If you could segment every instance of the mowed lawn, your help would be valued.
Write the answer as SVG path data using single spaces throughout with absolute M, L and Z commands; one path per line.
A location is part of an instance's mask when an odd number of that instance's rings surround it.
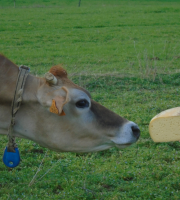
M 53 65 L 61 63 L 68 72 L 71 79 L 91 92 L 92 98 L 122 116 L 137 123 L 141 130 L 141 137 L 137 143 L 126 149 L 121 150 L 114 148 L 100 152 L 83 154 L 73 153 L 56 153 L 44 148 L 33 142 L 22 139 L 17 139 L 22 161 L 16 169 L 8 169 L 0 161 L 0 199 L 64 199 L 71 200 L 82 199 L 87 200 L 96 199 L 100 200 L 139 199 L 165 199 L 169 200 L 180 199 L 180 142 L 160 143 L 154 143 L 149 136 L 148 125 L 152 117 L 164 110 L 179 106 L 180 102 L 180 2 L 167 0 L 155 1 L 143 0 L 135 1 L 101 0 L 81 0 L 81 7 L 78 7 L 79 0 L 61 0 L 16 1 L 16 9 L 13 1 L 0 0 L 0 51 L 18 65 L 24 64 L 29 66 L 33 74 L 42 76 Z M 0 152 L 1 158 L 7 142 L 7 137 L 3 136 L 0 140 L 1 145 Z

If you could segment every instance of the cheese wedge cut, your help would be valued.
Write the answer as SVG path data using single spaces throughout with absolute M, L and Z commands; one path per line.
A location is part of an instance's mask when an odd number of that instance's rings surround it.
M 149 127 L 149 131 L 150 135 L 154 142 L 165 142 L 180 141 L 180 107 L 176 107 L 176 108 L 169 109 L 162 112 L 155 116 L 150 122 Z

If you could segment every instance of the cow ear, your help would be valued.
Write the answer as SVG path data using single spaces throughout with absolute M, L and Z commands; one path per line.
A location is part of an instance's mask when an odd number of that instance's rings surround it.
M 63 110 L 63 106 L 67 103 L 69 102 L 69 92 L 67 88 L 65 87 L 60 88 L 63 89 L 65 91 L 66 95 L 67 96 L 55 96 L 53 100 L 52 98 L 52 103 L 50 108 L 50 112 L 57 114 L 60 116 L 64 116 L 65 114 L 65 112 Z

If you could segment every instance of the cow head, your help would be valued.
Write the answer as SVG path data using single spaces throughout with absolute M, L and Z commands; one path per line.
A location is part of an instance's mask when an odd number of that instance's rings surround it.
M 110 148 L 110 147 L 115 146 L 122 148 L 126 147 L 136 142 L 140 135 L 140 130 L 136 124 L 118 115 L 91 99 L 89 92 L 70 81 L 67 76 L 67 72 L 61 66 L 53 66 L 50 70 L 41 81 L 40 87 L 38 88 L 37 95 L 38 100 L 41 105 L 41 111 L 37 114 L 42 121 L 41 132 L 36 130 L 36 131 L 40 133 L 33 138 L 40 138 L 37 142 L 42 143 L 42 145 L 46 146 L 57 151 L 86 152 L 98 151 Z M 46 140 L 41 137 L 45 135 Z M 34 129 L 39 129 L 38 126 Z

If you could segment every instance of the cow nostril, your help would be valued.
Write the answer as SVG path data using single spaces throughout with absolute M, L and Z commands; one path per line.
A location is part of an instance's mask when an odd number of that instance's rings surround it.
M 137 136 L 137 140 L 139 138 L 140 134 L 140 128 L 139 130 L 138 126 L 133 126 L 131 127 L 132 129 L 133 134 L 136 138 Z

